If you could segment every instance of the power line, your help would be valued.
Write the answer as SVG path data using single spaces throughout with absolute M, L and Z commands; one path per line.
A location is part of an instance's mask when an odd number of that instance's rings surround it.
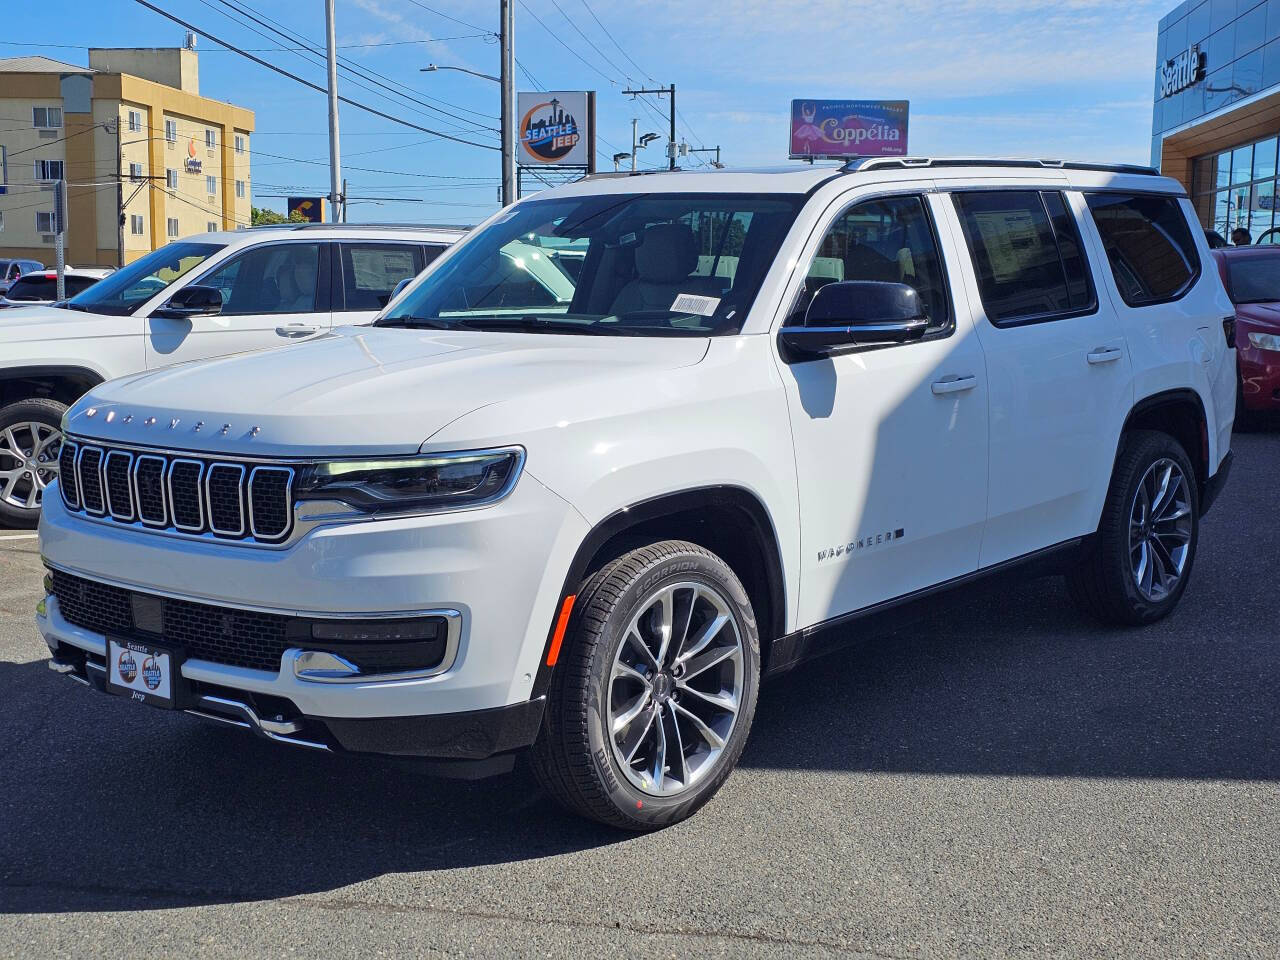
M 474 23 L 459 19 L 427 5 L 419 0 L 409 0 L 409 2 L 418 7 L 445 19 L 458 24 L 469 28 L 483 31 L 490 36 L 496 36 L 494 32 Z
M 617 41 L 612 34 L 600 20 L 586 0 L 582 0 L 583 5 L 589 14 L 613 44 L 632 65 L 641 73 L 643 77 L 651 82 L 656 84 L 658 81 L 641 68 L 639 64 L 634 61 L 626 51 Z
M 270 63 L 231 44 L 217 37 L 197 26 L 165 11 L 146 0 L 134 0 L 139 4 L 168 19 L 220 45 L 239 53 L 256 63 L 318 92 L 327 94 L 327 89 Z M 499 146 L 472 141 L 414 123 L 392 115 L 340 94 L 338 99 L 356 108 L 407 127 L 440 137 L 453 142 L 498 152 Z
M 597 67 L 585 59 L 556 33 L 532 10 L 524 0 L 519 0 L 521 6 L 543 29 L 549 35 L 577 59 L 612 85 L 617 85 L 617 81 L 611 78 Z
M 337 49 L 353 49 L 376 48 L 405 45 L 424 44 L 492 36 L 488 33 L 473 33 L 469 34 L 424 39 L 342 44 L 337 45 Z M 70 44 L 7 41 L 0 40 L 0 45 L 8 46 L 59 49 L 88 49 L 94 47 L 92 43 Z M 244 48 L 249 52 L 280 52 L 303 48 L 278 46 L 259 48 Z M 201 52 L 234 52 L 229 50 L 212 49 Z

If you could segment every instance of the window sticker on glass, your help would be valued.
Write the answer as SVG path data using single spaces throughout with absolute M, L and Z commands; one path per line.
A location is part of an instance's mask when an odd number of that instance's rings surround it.
M 971 215 L 981 234 L 990 261 L 992 273 L 996 282 L 1009 282 L 1015 280 L 1026 270 L 1038 263 L 1041 257 L 1039 237 L 1035 221 L 1030 211 L 1018 210 L 1003 210 L 986 212 L 976 212 Z
M 682 313 L 708 317 L 713 315 L 720 302 L 720 298 L 709 297 L 691 294 L 678 294 L 670 309 L 674 313 Z

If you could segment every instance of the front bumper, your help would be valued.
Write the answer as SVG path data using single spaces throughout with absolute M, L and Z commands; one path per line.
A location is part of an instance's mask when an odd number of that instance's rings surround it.
M 259 732 L 312 741 L 329 749 L 466 759 L 528 745 L 541 713 L 540 701 L 532 701 L 533 682 L 569 562 L 588 527 L 580 515 L 526 472 L 509 498 L 486 509 L 319 527 L 286 549 L 261 549 L 185 540 L 85 519 L 67 512 L 56 495 L 47 497 L 41 524 L 41 548 L 47 565 L 77 577 L 144 594 L 239 611 L 321 619 L 403 617 L 445 610 L 458 613 L 455 647 L 440 672 L 404 679 L 351 678 L 341 682 L 310 680 L 294 672 L 295 647 L 285 651 L 273 669 L 257 669 L 187 656 L 179 672 L 194 695 L 210 695 L 244 704 L 260 718 L 278 716 L 304 724 L 297 731 L 272 730 L 229 707 L 231 713 Z M 59 664 L 71 664 L 74 676 L 93 684 L 94 663 L 105 664 L 107 635 L 70 622 L 51 595 L 35 621 Z M 164 634 L 152 634 L 151 641 L 165 644 Z M 200 711 L 195 701 L 181 708 Z

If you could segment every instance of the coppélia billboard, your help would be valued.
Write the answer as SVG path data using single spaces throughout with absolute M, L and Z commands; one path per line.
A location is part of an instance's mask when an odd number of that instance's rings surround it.
M 587 166 L 590 160 L 591 112 L 590 94 L 585 91 L 539 93 L 519 93 L 517 99 L 517 163 L 528 167 L 551 166 Z
M 791 126 L 790 157 L 797 158 L 906 156 L 909 101 L 827 100 L 793 100 L 791 104 Z

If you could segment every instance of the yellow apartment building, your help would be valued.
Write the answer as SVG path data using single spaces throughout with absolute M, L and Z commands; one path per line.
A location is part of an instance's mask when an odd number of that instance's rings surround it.
M 54 181 L 64 178 L 68 181 L 67 262 L 76 266 L 121 266 L 181 236 L 248 226 L 251 215 L 250 141 L 254 126 L 253 111 L 199 95 L 197 53 L 187 48 L 89 48 L 88 68 L 37 56 L 0 59 L 0 258 L 24 258 L 54 263 Z

